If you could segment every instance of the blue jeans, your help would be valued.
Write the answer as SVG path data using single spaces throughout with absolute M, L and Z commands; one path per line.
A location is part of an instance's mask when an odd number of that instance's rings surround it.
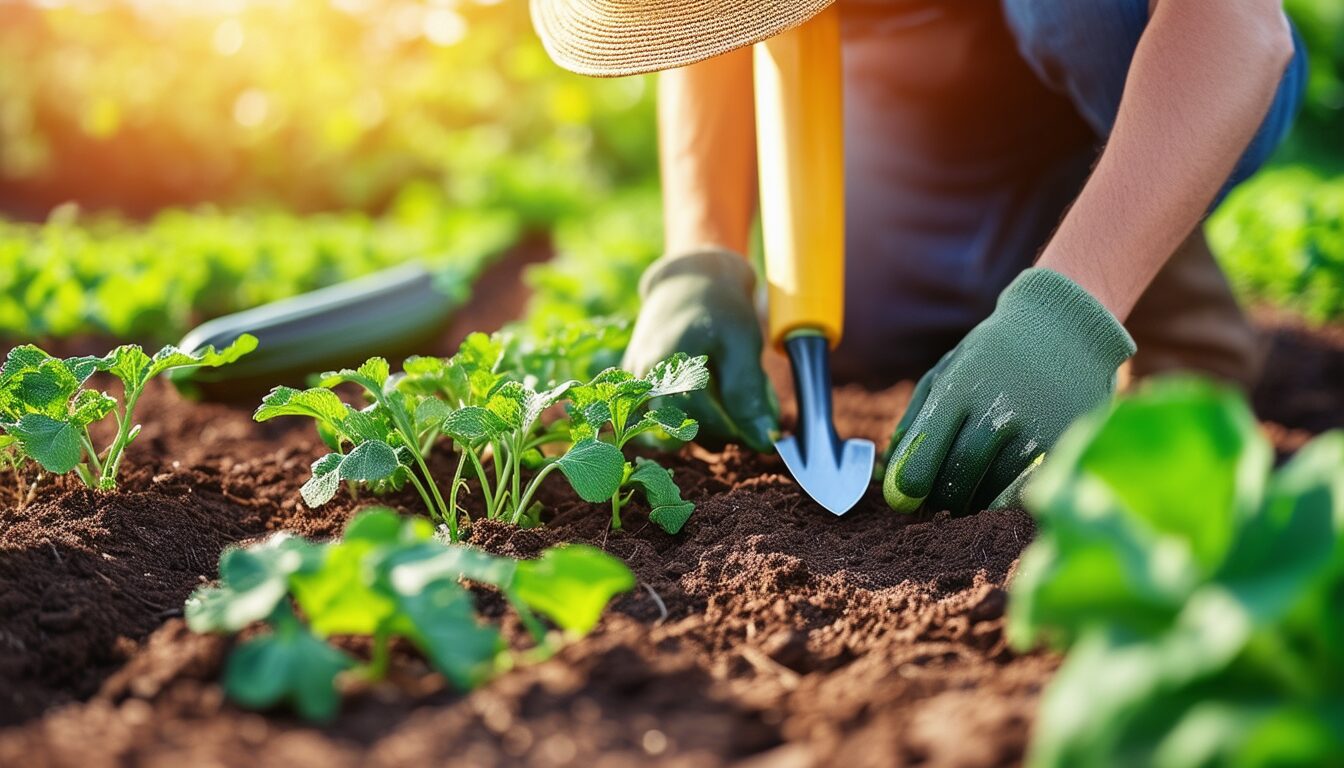
M 1129 65 L 1148 18 L 1148 0 L 840 0 L 845 38 L 847 246 L 846 330 L 835 360 L 839 376 L 918 377 L 992 310 L 999 291 L 1035 258 L 1086 179 L 1114 123 Z M 1306 76 L 1301 40 L 1261 128 L 1246 149 L 1223 192 L 1253 174 L 1287 135 L 1300 104 Z

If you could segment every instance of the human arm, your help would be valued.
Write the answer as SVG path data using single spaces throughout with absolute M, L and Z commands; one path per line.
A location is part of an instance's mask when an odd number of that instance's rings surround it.
M 1000 296 L 997 309 L 922 380 L 896 432 L 883 489 L 888 502 L 896 510 L 910 510 L 922 505 L 963 511 L 1011 504 L 1015 499 L 999 494 L 1046 450 L 1077 416 L 1105 402 L 1112 394 L 1115 369 L 1135 348 L 1121 324 L 1162 266 L 1205 214 L 1263 120 L 1292 53 L 1291 38 L 1277 0 L 1158 0 L 1132 61 L 1114 129 L 1096 169 L 1037 263 Z
M 778 422 L 775 407 L 761 365 L 762 337 L 753 302 L 754 273 L 745 258 L 757 196 L 756 162 L 751 50 L 743 49 L 687 67 L 662 73 L 659 78 L 659 124 L 666 254 L 645 272 L 640 285 L 642 304 L 625 360 L 626 367 L 638 374 L 674 351 L 707 355 L 713 378 L 710 390 L 690 394 L 686 410 L 701 423 L 701 436 L 712 440 L 741 439 L 754 450 L 768 450 Z
M 1121 323 L 1176 248 L 1200 222 L 1264 118 L 1294 49 L 1281 0 L 1155 0 L 1151 18 L 1135 52 L 1111 137 L 1090 178 L 1036 264 L 1063 274 L 1094 295 Z

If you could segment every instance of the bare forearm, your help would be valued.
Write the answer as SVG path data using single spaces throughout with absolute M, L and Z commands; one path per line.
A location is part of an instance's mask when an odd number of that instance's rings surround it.
M 1291 36 L 1276 0 L 1160 0 L 1133 59 L 1114 130 L 1092 176 L 1037 263 L 1062 273 L 1084 287 L 1122 322 L 1167 259 L 1201 219 L 1264 118 L 1292 52 Z
M 673 252 L 711 245 L 745 253 L 756 202 L 757 188 L 751 51 L 749 47 L 690 66 L 660 74 L 658 112 L 666 251 Z

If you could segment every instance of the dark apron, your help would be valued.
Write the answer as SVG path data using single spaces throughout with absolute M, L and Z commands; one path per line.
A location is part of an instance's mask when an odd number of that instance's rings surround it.
M 833 360 L 837 378 L 885 380 L 919 376 L 991 311 L 998 294 L 1018 272 L 1030 265 L 1082 184 L 1097 150 L 1095 136 L 1065 98 L 1045 88 L 1019 55 L 997 0 L 841 0 L 845 73 L 847 266 L 845 336 Z

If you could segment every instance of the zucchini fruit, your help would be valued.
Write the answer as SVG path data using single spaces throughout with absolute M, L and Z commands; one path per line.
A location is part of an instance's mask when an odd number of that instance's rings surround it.
M 217 401 L 254 400 L 277 385 L 304 386 L 306 378 L 314 373 L 356 366 L 373 355 L 396 359 L 425 350 L 446 327 L 453 313 L 464 303 L 470 291 L 467 275 L 431 271 L 414 262 L 350 281 L 208 321 L 187 333 L 178 346 L 191 351 L 212 344 L 221 349 L 245 332 L 258 337 L 258 349 L 231 365 L 213 369 L 182 369 L 170 378 L 182 392 Z

